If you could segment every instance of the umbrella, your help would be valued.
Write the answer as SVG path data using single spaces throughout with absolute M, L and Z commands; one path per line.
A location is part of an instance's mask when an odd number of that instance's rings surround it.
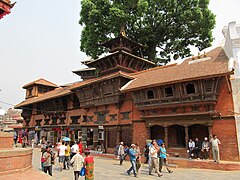
M 61 140 L 66 141 L 70 141 L 72 140 L 68 137 L 65 137 Z

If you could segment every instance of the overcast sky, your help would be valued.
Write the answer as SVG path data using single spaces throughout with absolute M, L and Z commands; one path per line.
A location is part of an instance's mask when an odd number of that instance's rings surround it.
M 6 16 L 0 20 L 0 93 L 0 107 L 5 108 L 12 107 L 3 103 L 4 102 L 15 105 L 25 99 L 25 90 L 21 89 L 23 85 L 40 78 L 43 78 L 59 85 L 77 81 L 81 79 L 70 71 L 82 68 L 80 61 L 88 57 L 82 52 L 80 52 L 80 38 L 81 28 L 79 24 L 80 0 L 52 0 L 48 1 L 36 0 L 16 0 L 17 3 L 12 10 L 11 14 Z M 240 15 L 239 10 L 240 4 L 240 0 L 210 0 L 210 8 L 216 16 L 216 26 L 213 33 L 215 39 L 212 45 L 216 45 L 223 39 L 222 28 L 232 21 L 240 22 Z

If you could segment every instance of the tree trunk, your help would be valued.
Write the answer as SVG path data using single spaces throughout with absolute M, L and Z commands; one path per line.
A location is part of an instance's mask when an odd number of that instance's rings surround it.
M 152 44 L 153 45 L 149 45 L 148 48 L 147 52 L 148 60 L 155 62 L 156 56 L 156 51 L 157 53 L 156 49 L 156 45 Z

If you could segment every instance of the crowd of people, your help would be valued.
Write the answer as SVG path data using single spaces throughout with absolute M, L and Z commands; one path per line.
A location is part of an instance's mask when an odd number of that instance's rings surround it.
M 58 157 L 59 165 L 59 171 L 68 170 L 72 167 L 73 168 L 75 180 L 79 179 L 79 174 L 83 167 L 86 168 L 85 177 L 86 180 L 94 180 L 94 174 L 93 172 L 94 168 L 94 158 L 90 154 L 90 149 L 85 149 L 83 154 L 83 147 L 81 141 L 75 142 L 71 147 L 69 141 L 58 140 L 60 141 L 54 145 L 49 141 L 46 141 L 44 138 L 40 141 L 41 145 L 41 150 L 42 154 L 41 158 L 42 170 L 52 176 L 52 167 L 55 163 L 56 158 Z M 169 168 L 168 161 L 168 156 L 166 148 L 164 142 L 161 140 L 152 140 L 151 143 L 147 143 L 142 153 L 138 144 L 139 143 L 132 144 L 129 146 L 121 142 L 116 146 L 115 151 L 118 160 L 121 166 L 128 155 L 129 157 L 131 167 L 127 170 L 127 174 L 130 175 L 132 171 L 135 177 L 139 176 L 140 169 L 142 165 L 142 156 L 145 156 L 145 163 L 148 164 L 149 170 L 149 175 L 152 175 L 153 168 L 159 177 L 163 176 L 162 171 L 164 164 L 168 173 L 174 172 Z M 214 162 L 219 163 L 220 159 L 219 154 L 219 149 L 220 141 L 215 134 L 209 141 L 206 136 L 201 143 L 197 137 L 195 140 L 189 139 L 187 152 L 189 159 L 195 158 L 197 159 L 209 159 L 210 147 L 212 150 Z M 23 144 L 28 141 L 27 139 L 22 142 Z M 85 154 L 85 157 L 82 155 Z
M 198 138 L 195 138 L 195 141 L 191 140 L 193 139 L 189 139 L 188 148 L 187 152 L 190 160 L 195 157 L 196 157 L 197 160 L 202 159 L 209 159 L 210 145 L 212 148 L 212 150 L 214 162 L 215 162 L 219 163 L 220 159 L 219 152 L 219 145 L 221 144 L 219 138 L 218 140 L 216 135 L 213 135 L 213 137 L 209 142 L 207 137 L 206 136 L 201 144 Z
M 127 174 L 130 175 L 132 171 L 135 177 L 139 177 L 139 170 L 141 167 L 141 156 L 144 155 L 145 157 L 145 163 L 149 165 L 149 175 L 151 175 L 154 168 L 156 173 L 160 178 L 163 174 L 161 172 L 164 164 L 168 173 L 174 172 L 169 168 L 167 156 L 168 157 L 167 151 L 164 142 L 161 140 L 155 141 L 157 140 L 152 140 L 152 142 L 147 144 L 146 145 L 143 151 L 143 155 L 141 152 L 138 144 L 133 144 L 129 147 L 122 142 L 119 143 L 115 148 L 115 154 L 119 160 L 121 166 L 127 155 L 129 155 L 129 159 L 132 166 L 127 170 Z M 197 160 L 202 159 L 209 159 L 210 146 L 212 150 L 214 162 L 219 163 L 220 160 L 219 151 L 220 140 L 218 139 L 216 135 L 213 135 L 213 139 L 212 137 L 209 142 L 207 137 L 204 138 L 203 142 L 200 142 L 198 138 L 195 138 L 195 141 L 189 138 L 188 148 L 187 152 L 189 159 L 196 158 Z
M 149 175 L 153 175 L 152 174 L 153 169 L 155 169 L 155 173 L 160 177 L 162 176 L 162 169 L 163 165 L 165 165 L 168 172 L 170 173 L 174 172 L 168 166 L 167 156 L 169 156 L 166 151 L 165 145 L 162 141 L 161 145 L 157 144 L 156 140 L 152 140 L 152 142 L 151 143 L 146 145 L 144 149 L 144 154 L 147 160 L 144 162 L 149 164 Z M 139 171 L 141 167 L 142 157 L 143 155 L 138 144 L 139 143 L 131 144 L 130 147 L 129 147 L 122 142 L 121 142 L 117 145 L 115 149 L 115 153 L 120 162 L 121 166 L 127 155 L 129 155 L 129 159 L 131 164 L 131 167 L 127 170 L 127 174 L 130 175 L 132 171 L 134 176 L 137 177 L 139 176 Z
M 46 142 L 44 138 L 41 141 L 41 150 L 42 154 L 41 158 L 42 170 L 46 173 L 48 173 L 51 177 L 52 175 L 52 167 L 55 163 L 55 160 L 58 156 L 59 166 L 59 171 L 61 172 L 64 170 L 69 170 L 71 166 L 72 167 L 74 172 L 74 176 L 75 180 L 78 180 L 80 172 L 83 168 L 87 169 L 84 175 L 85 176 L 85 180 L 93 180 L 94 178 L 94 159 L 90 154 L 90 149 L 85 149 L 84 151 L 85 157 L 83 157 L 83 149 L 81 141 L 77 142 L 73 142 L 75 143 L 70 147 L 69 141 L 65 141 L 61 140 L 54 146 L 50 142 Z

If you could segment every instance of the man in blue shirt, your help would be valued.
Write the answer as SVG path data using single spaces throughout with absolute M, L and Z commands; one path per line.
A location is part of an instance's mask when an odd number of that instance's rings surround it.
M 130 173 L 133 169 L 134 176 L 137 177 L 136 170 L 136 161 L 137 151 L 135 149 L 135 144 L 132 144 L 130 149 L 129 150 L 129 154 L 130 158 L 131 166 L 127 172 L 129 176 L 130 174 Z

